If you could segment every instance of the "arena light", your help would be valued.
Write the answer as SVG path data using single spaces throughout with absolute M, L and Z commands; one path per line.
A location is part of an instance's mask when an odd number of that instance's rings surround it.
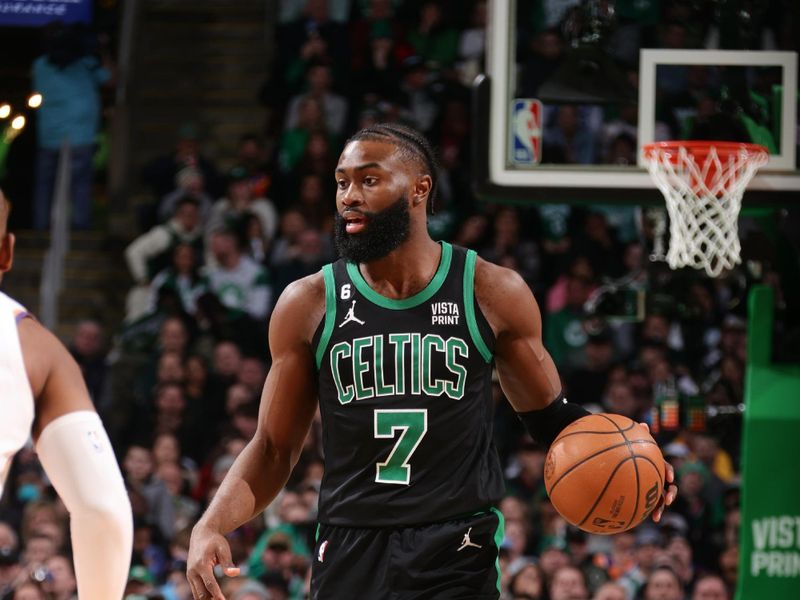
M 11 112 L 11 105 L 7 103 L 2 103 L 4 104 L 0 104 L 0 119 L 3 119 L 8 118 Z
M 21 131 L 25 127 L 26 121 L 25 117 L 22 115 L 17 115 L 11 122 L 11 128 L 16 131 Z
M 27 105 L 31 108 L 35 109 L 42 105 L 43 98 L 40 93 L 34 93 L 29 96 L 27 101 Z

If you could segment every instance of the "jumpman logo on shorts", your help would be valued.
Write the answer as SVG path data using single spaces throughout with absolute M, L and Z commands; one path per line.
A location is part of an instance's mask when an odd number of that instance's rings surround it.
M 352 304 L 345 317 L 345 318 L 339 326 L 339 328 L 343 327 L 346 324 L 352 321 L 364 326 L 365 322 L 357 318 L 354 313 L 354 309 L 356 301 L 357 300 L 353 300 Z
M 482 546 L 471 542 L 470 535 L 472 528 L 471 526 L 464 535 L 462 543 L 457 552 L 459 552 L 467 547 L 482 548 Z

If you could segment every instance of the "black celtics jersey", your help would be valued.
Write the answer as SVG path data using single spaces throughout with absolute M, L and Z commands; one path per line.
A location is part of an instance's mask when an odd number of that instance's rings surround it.
M 492 412 L 491 379 L 494 337 L 474 298 L 475 252 L 442 243 L 441 261 L 435 276 L 421 292 L 402 300 L 389 299 L 371 290 L 355 265 L 341 260 L 323 268 L 326 291 L 326 315 L 315 336 L 325 467 L 319 503 L 319 521 L 327 524 L 358 527 L 402 526 L 438 522 L 484 509 L 501 499 L 504 491 L 502 472 L 492 440 Z

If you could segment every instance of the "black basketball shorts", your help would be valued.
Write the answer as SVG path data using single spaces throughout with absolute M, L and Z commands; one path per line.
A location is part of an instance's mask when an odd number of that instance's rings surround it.
M 503 536 L 503 517 L 495 508 L 461 519 L 421 526 L 397 528 L 353 528 L 320 524 L 312 564 L 311 600 L 495 600 L 499 598 L 499 549 Z

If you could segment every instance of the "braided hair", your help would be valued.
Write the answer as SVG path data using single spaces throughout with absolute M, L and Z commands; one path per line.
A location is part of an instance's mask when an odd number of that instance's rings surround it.
M 429 210 L 433 214 L 433 207 L 438 185 L 438 164 L 434 150 L 426 138 L 416 130 L 404 125 L 393 123 L 380 123 L 360 130 L 347 140 L 345 146 L 353 142 L 361 140 L 382 141 L 393 143 L 398 147 L 403 157 L 417 162 L 422 168 L 425 173 L 431 177 L 432 184 L 429 194 Z

